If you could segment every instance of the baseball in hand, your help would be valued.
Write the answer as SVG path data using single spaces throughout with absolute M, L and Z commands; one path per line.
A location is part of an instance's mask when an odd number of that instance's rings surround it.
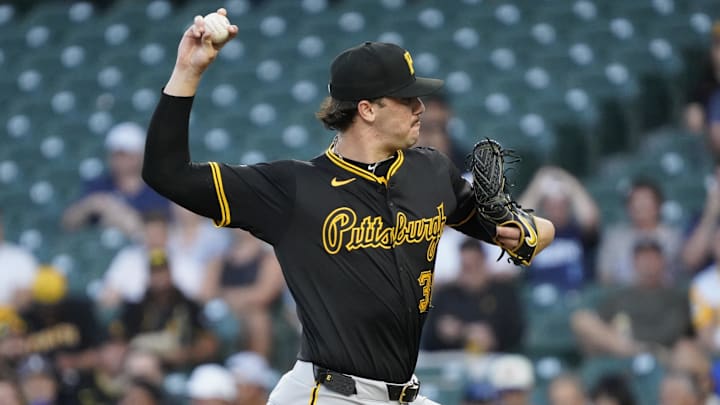
M 223 15 L 214 12 L 209 14 L 204 17 L 205 26 L 207 31 L 211 36 L 212 42 L 216 44 L 221 43 L 227 40 L 229 33 L 228 28 L 230 25 L 228 18 Z

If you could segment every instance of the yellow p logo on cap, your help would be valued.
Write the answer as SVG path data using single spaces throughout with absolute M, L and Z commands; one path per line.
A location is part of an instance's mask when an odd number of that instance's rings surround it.
M 404 55 L 403 55 L 405 60 L 407 64 L 411 75 L 414 75 L 415 71 L 414 73 L 413 61 L 409 51 L 405 51 Z

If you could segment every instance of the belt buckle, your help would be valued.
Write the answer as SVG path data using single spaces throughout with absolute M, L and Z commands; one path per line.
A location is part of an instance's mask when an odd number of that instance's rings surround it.
M 419 384 L 413 381 L 411 384 L 404 385 L 401 391 L 398 401 L 400 403 L 404 403 L 413 402 L 417 397 L 419 390 Z M 414 391 L 411 395 L 411 399 L 410 397 L 406 402 L 405 398 L 408 389 L 414 389 Z

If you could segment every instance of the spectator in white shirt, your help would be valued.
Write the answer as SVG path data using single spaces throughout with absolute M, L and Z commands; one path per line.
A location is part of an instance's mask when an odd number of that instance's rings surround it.
M 0 306 L 11 306 L 16 308 L 28 300 L 30 296 L 29 292 L 35 277 L 37 266 L 36 260 L 31 253 L 20 247 L 5 240 L 4 235 L 3 214 L 0 210 Z

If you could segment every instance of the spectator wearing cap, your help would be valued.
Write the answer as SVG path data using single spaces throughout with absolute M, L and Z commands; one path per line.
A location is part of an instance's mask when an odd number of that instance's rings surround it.
M 0 270 L 0 306 L 8 306 L 17 309 L 26 304 L 29 299 L 29 293 L 37 268 L 37 263 L 35 257 L 28 251 L 6 240 L 2 208 L 0 208 Z
M 521 355 L 507 354 L 500 356 L 491 363 L 489 379 L 491 384 L 498 394 L 499 403 L 505 405 L 530 405 L 530 399 L 532 390 L 534 386 L 534 373 L 532 364 L 528 359 Z
M 596 308 L 578 310 L 572 314 L 572 327 L 585 351 L 589 353 L 608 354 L 620 356 L 630 356 L 646 350 L 660 349 L 667 350 L 684 336 L 689 327 L 688 304 L 685 293 L 679 289 L 666 286 L 665 275 L 665 260 L 660 243 L 653 239 L 643 239 L 634 244 L 634 284 L 614 291 L 601 299 Z
M 124 336 L 129 340 L 131 348 L 152 352 L 159 356 L 166 365 L 173 368 L 181 368 L 212 360 L 218 350 L 218 341 L 206 326 L 206 321 L 198 304 L 188 298 L 173 283 L 168 260 L 164 251 L 152 251 L 150 255 L 150 278 L 148 288 L 140 302 L 125 304 L 120 318 Z
M 40 266 L 32 287 L 33 300 L 30 306 L 19 314 L 25 324 L 25 332 L 22 336 L 23 349 L 26 354 L 38 353 L 48 357 L 61 376 L 92 370 L 97 363 L 97 349 L 99 342 L 98 338 L 100 330 L 89 300 L 81 296 L 68 295 L 66 277 L 58 270 L 49 266 Z
M 113 127 L 107 135 L 105 145 L 108 155 L 109 172 L 84 184 L 82 196 L 65 211 L 62 220 L 64 227 L 69 230 L 75 230 L 88 223 L 99 223 L 104 226 L 111 226 L 119 229 L 129 236 L 136 238 L 141 236 L 141 215 L 148 212 L 162 211 L 169 214 L 169 202 L 145 184 L 141 177 L 145 135 L 145 131 L 140 125 L 130 122 L 124 122 Z
M 493 279 L 487 267 L 485 253 L 479 241 L 467 238 L 460 246 L 461 271 L 456 281 L 438 288 L 433 294 L 433 309 L 430 313 L 423 337 L 422 346 L 424 350 L 464 350 L 475 352 L 511 351 L 518 348 L 521 343 L 524 329 L 524 313 L 516 287 L 510 282 Z
M 717 227 L 713 233 L 712 251 L 715 262 L 696 276 L 694 278 L 691 283 L 689 295 L 692 321 L 694 328 L 700 342 L 707 351 L 714 354 L 720 353 L 720 248 L 720 227 Z
M 277 375 L 269 366 L 264 357 L 254 352 L 247 351 L 238 353 L 233 355 L 226 360 L 226 368 L 233 374 L 237 388 L 237 400 L 235 405 L 266 405 L 268 400 L 269 393 L 277 381 Z
M 203 364 L 194 369 L 187 383 L 187 391 L 192 405 L 235 405 L 237 400 L 237 392 L 235 382 L 232 373 L 223 367 L 215 364 Z

